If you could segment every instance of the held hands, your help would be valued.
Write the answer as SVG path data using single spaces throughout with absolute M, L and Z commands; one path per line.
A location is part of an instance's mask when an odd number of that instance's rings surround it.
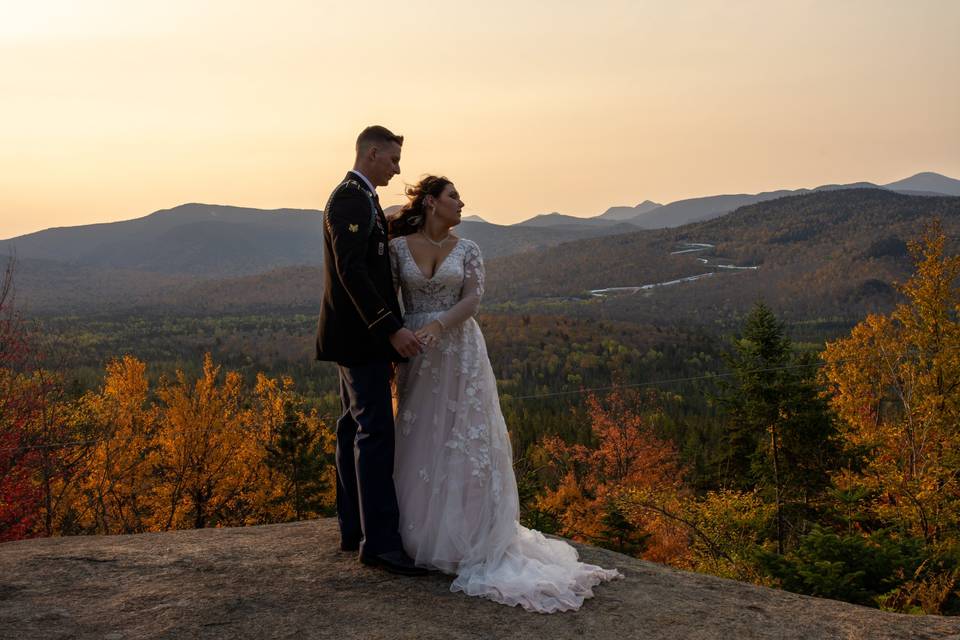
M 389 339 L 395 350 L 402 356 L 406 358 L 416 356 L 424 350 L 438 345 L 443 327 L 439 321 L 434 320 L 423 327 L 415 333 L 405 327 L 391 335 Z
M 416 332 L 416 337 L 424 348 L 430 348 L 437 345 L 439 341 L 443 327 L 439 321 L 434 320 L 423 327 Z
M 402 328 L 391 335 L 389 339 L 393 347 L 402 357 L 407 358 L 414 357 L 422 351 L 421 345 L 417 336 L 410 330 L 406 328 Z

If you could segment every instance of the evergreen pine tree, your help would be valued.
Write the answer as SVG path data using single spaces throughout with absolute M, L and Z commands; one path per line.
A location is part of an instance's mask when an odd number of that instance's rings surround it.
M 724 383 L 718 399 L 727 419 L 725 426 L 727 442 L 720 460 L 720 473 L 725 485 L 742 490 L 765 489 L 776 504 L 777 550 L 783 553 L 788 521 L 796 525 L 810 517 L 816 499 L 829 485 L 828 472 L 837 461 L 836 429 L 825 400 L 820 397 L 816 363 L 812 356 L 795 353 L 783 325 L 766 305 L 758 301 L 745 322 L 742 336 L 734 341 L 733 348 L 726 358 L 733 374 L 731 382 Z
M 331 463 L 329 454 L 324 449 L 324 442 L 319 428 L 312 428 L 308 422 L 301 419 L 294 407 L 286 403 L 284 421 L 277 433 L 274 442 L 266 447 L 267 453 L 265 460 L 268 467 L 281 474 L 286 478 L 288 487 L 283 500 L 291 502 L 297 521 L 317 513 L 325 513 L 324 494 L 328 487 L 328 481 L 324 473 L 325 468 Z
M 646 548 L 652 534 L 630 520 L 616 501 L 610 500 L 604 506 L 604 512 L 600 522 L 602 527 L 596 542 L 601 546 L 625 554 L 639 557 Z

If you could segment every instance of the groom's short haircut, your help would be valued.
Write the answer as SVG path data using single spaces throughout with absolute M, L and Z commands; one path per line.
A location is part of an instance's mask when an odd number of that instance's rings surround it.
M 385 145 L 393 142 L 402 147 L 403 141 L 403 136 L 396 135 L 386 128 L 378 125 L 373 125 L 364 129 L 357 138 L 356 149 L 358 156 L 365 152 L 369 147 L 377 145 Z

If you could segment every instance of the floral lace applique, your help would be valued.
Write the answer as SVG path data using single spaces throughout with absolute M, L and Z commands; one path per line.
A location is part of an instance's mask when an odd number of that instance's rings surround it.
M 401 433 L 405 436 L 410 434 L 412 426 L 416 419 L 416 414 L 406 408 L 401 414 L 400 418 L 401 428 Z

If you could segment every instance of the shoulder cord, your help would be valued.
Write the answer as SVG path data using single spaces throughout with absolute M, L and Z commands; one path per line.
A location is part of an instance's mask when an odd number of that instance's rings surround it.
M 372 231 L 378 214 L 374 198 L 372 193 L 357 181 L 348 179 L 343 182 L 334 189 L 327 203 L 324 213 L 324 217 L 326 218 L 333 200 L 342 188 L 347 187 L 355 188 L 366 195 L 370 204 L 371 212 L 371 216 L 368 225 L 366 235 L 368 238 Z

